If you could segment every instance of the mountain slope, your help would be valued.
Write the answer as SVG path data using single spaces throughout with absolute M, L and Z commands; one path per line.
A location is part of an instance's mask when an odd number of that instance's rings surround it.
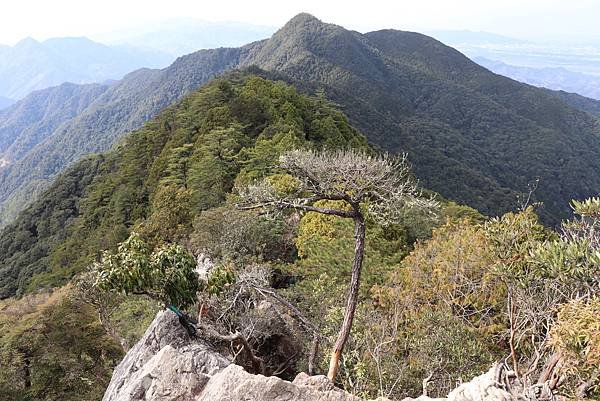
M 111 248 L 124 239 L 133 225 L 144 219 L 145 223 L 139 229 L 168 240 L 176 239 L 175 233 L 162 231 L 165 227 L 189 230 L 193 217 L 202 211 L 221 204 L 235 182 L 244 182 L 265 173 L 265 168 L 274 164 L 281 152 L 301 146 L 367 148 L 365 138 L 349 125 L 345 117 L 320 99 L 299 95 L 294 88 L 255 76 L 235 75 L 226 80 L 219 79 L 166 110 L 158 117 L 127 137 L 111 152 L 84 158 L 62 174 L 42 196 L 22 213 L 17 220 L 0 234 L 0 299 L 47 286 L 62 284 L 91 263 L 102 249 Z
M 105 150 L 123 133 L 139 126 L 169 103 L 202 84 L 211 77 L 230 69 L 255 66 L 284 75 L 287 80 L 308 91 L 324 89 L 327 96 L 340 105 L 351 120 L 378 147 L 393 152 L 408 152 L 416 172 L 423 184 L 447 197 L 472 206 L 487 214 L 500 214 L 517 206 L 517 197 L 530 190 L 528 185 L 540 179 L 534 198 L 545 203 L 542 214 L 546 222 L 554 223 L 569 213 L 569 199 L 596 195 L 600 185 L 600 120 L 587 112 L 600 104 L 591 100 L 580 101 L 551 91 L 532 87 L 492 73 L 471 61 L 460 53 L 431 38 L 415 33 L 387 30 L 362 34 L 324 23 L 306 13 L 293 19 L 270 39 L 235 49 L 204 50 L 178 59 L 172 66 L 160 71 L 144 70 L 131 74 L 109 89 L 79 115 L 67 121 L 46 141 L 38 145 L 19 161 L 0 170 L 0 203 L 12 199 L 11 213 L 5 214 L 4 223 L 13 218 L 23 196 L 23 188 L 42 187 L 67 165 L 86 153 Z
M 40 42 L 30 38 L 26 38 L 12 47 L 5 47 L 0 53 L 0 96 L 16 99 L 21 99 L 33 91 L 61 84 L 65 82 L 80 83 L 102 82 L 109 79 L 120 79 L 124 74 L 141 67 L 148 67 L 152 68 L 163 67 L 173 60 L 172 56 L 156 51 L 151 51 L 133 47 L 110 47 L 90 40 L 86 38 L 55 38 Z
M 12 108 L 0 112 L 0 158 L 10 162 L 18 160 L 33 147 L 44 140 L 56 130 L 58 126 L 65 121 L 78 115 L 84 110 L 98 97 L 109 88 L 105 85 L 78 85 L 66 83 L 52 90 L 36 92 L 30 95 L 26 102 L 20 102 Z
M 226 71 L 234 66 L 229 60 L 229 50 L 225 49 L 217 51 L 201 51 L 186 59 L 180 59 L 166 70 L 139 70 L 128 75 L 121 81 L 100 93 L 79 113 L 66 118 L 61 118 L 61 123 L 48 135 L 46 140 L 29 149 L 23 157 L 0 170 L 0 227 L 13 220 L 18 212 L 32 200 L 28 193 L 39 193 L 47 187 L 51 179 L 68 165 L 86 154 L 107 150 L 123 134 L 139 127 L 171 103 L 193 90 L 217 74 Z M 0 127 L 9 119 L 15 119 L 15 110 L 34 107 L 35 99 L 33 94 L 12 107 L 4 115 L 0 114 Z M 40 125 L 47 126 L 50 120 L 54 120 L 59 111 L 55 110 L 32 121 L 30 126 L 22 128 L 24 132 Z M 51 88 L 38 93 L 49 98 L 58 96 L 56 92 L 61 92 L 60 88 Z M 10 159 L 11 155 L 6 154 L 5 158 Z
M 575 93 L 570 93 L 563 91 L 558 91 L 557 93 L 566 103 L 575 108 L 579 110 L 584 111 L 593 115 L 600 117 L 600 102 L 593 99 L 588 98 Z
M 527 191 L 528 184 L 539 177 L 540 183 L 536 193 L 537 199 L 545 202 L 545 221 L 554 221 L 568 212 L 568 199 L 595 195 L 600 185 L 600 161 L 599 120 L 564 103 L 558 95 L 493 74 L 477 65 L 458 52 L 430 38 L 418 34 L 387 30 L 361 35 L 336 26 L 324 24 L 309 15 L 299 15 L 269 41 L 259 43 L 251 61 L 267 69 L 275 69 L 301 80 L 310 79 L 326 85 L 333 100 L 343 105 L 347 114 L 372 142 L 387 150 L 408 152 L 417 173 L 425 185 L 449 197 L 469 204 L 486 213 L 496 214 L 515 207 L 517 193 Z
M 0 110 L 4 109 L 10 106 L 16 102 L 12 99 L 5 97 L 0 96 Z

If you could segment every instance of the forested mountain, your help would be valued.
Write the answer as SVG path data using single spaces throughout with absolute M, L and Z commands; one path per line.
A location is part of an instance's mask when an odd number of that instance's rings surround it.
M 559 91 L 555 93 L 557 93 L 564 101 L 570 105 L 575 108 L 589 113 L 598 117 L 600 117 L 600 102 L 580 95 L 575 93 L 571 93 L 563 91 Z
M 322 93 L 308 97 L 284 82 L 272 80 L 277 74 L 252 68 L 253 72 L 231 72 L 190 94 L 123 139 L 109 152 L 87 156 L 60 174 L 48 190 L 0 234 L 0 398 L 15 401 L 100 401 L 117 360 L 137 341 L 157 310 L 167 305 L 182 316 L 170 315 L 180 333 L 173 337 L 160 327 L 144 338 L 206 340 L 231 361 L 253 372 L 289 378 L 304 370 L 315 348 L 314 373 L 325 372 L 331 346 L 344 319 L 343 299 L 347 288 L 356 288 L 357 309 L 335 384 L 367 399 L 383 394 L 397 400 L 423 391 L 423 375 L 436 368 L 436 384 L 430 396 L 445 394 L 465 377 L 473 377 L 511 352 L 525 377 L 545 377 L 547 361 L 560 358 L 561 394 L 582 392 L 596 400 L 598 379 L 597 270 L 600 260 L 595 233 L 600 214 L 600 198 L 572 203 L 582 217 L 566 223 L 562 235 L 539 224 L 533 207 L 488 220 L 474 210 L 415 190 L 406 202 L 403 187 L 415 184 L 402 159 L 382 157 Z M 147 398 L 148 370 L 154 378 L 168 375 L 168 385 L 183 386 L 188 372 L 161 362 L 159 371 L 138 369 L 139 387 L 117 380 L 127 398 Z M 241 357 L 230 337 L 212 337 L 208 330 L 241 333 L 252 353 L 264 363 L 257 365 Z M 378 194 L 364 203 L 365 216 L 350 213 L 354 194 L 365 192 Z M 353 284 L 359 232 L 364 229 L 362 276 Z M 203 318 L 198 330 L 191 331 L 191 321 L 177 307 Z M 142 363 L 171 346 L 162 343 L 143 354 Z M 328 198 L 310 193 L 326 185 L 332 189 Z M 253 206 L 254 195 L 278 200 Z M 557 388 L 549 379 L 544 379 L 543 395 Z M 373 179 L 390 183 L 390 192 L 373 184 Z M 570 298 L 582 289 L 590 289 L 586 298 Z M 315 337 L 321 337 L 322 350 L 313 346 Z M 204 279 L 195 273 L 209 264 Z M 397 199 L 381 198 L 381 193 L 395 193 Z M 310 169 L 293 161 L 299 155 Z M 383 210 L 390 201 L 389 214 L 377 215 Z M 518 316 L 519 326 L 513 325 L 512 316 Z
M 163 70 L 155 70 L 143 69 L 127 75 L 123 80 L 109 87 L 92 101 L 85 109 L 72 118 L 62 119 L 61 124 L 48 134 L 48 138 L 29 150 L 23 157 L 0 170 L 0 201 L 2 205 L 0 209 L 0 226 L 11 220 L 31 199 L 30 194 L 39 192 L 46 188 L 50 180 L 68 165 L 86 154 L 106 150 L 123 134 L 140 126 L 168 105 L 216 75 L 229 69 L 234 66 L 227 56 L 228 52 L 224 50 L 221 56 L 220 52 L 202 51 L 194 54 L 196 69 L 178 59 L 170 68 Z M 8 109 L 2 122 L 15 119 L 14 113 L 21 107 L 30 108 L 30 102 L 34 101 L 34 94 Z M 50 112 L 31 122 L 30 126 L 47 125 L 49 120 L 54 120 L 54 112 Z M 60 87 L 40 91 L 37 96 L 51 98 L 57 96 L 56 92 L 61 92 Z M 13 155 L 6 155 L 7 160 Z
M 546 222 L 555 223 L 569 213 L 568 200 L 595 195 L 600 184 L 600 120 L 587 112 L 595 109 L 599 103 L 532 87 L 492 73 L 434 39 L 415 33 L 387 30 L 362 34 L 324 23 L 307 14 L 300 14 L 269 39 L 234 49 L 205 50 L 180 58 L 171 66 L 161 71 L 143 70 L 133 73 L 109 88 L 77 116 L 66 120 L 41 143 L 28 152 L 18 161 L 0 170 L 0 201 L 6 204 L 4 222 L 10 221 L 23 205 L 24 191 L 42 187 L 67 165 L 87 153 L 105 150 L 123 133 L 139 126 L 167 105 L 212 77 L 229 69 L 255 66 L 278 73 L 308 91 L 323 89 L 328 97 L 340 105 L 351 120 L 373 144 L 391 152 L 408 152 L 416 173 L 425 185 L 447 197 L 473 206 L 487 214 L 499 214 L 515 207 L 519 195 L 529 190 L 530 184 L 540 179 L 533 199 L 544 202 L 543 216 Z
M 515 207 L 516 194 L 527 190 L 528 184 L 539 178 L 536 199 L 545 202 L 545 214 L 549 221 L 566 214 L 570 197 L 582 197 L 596 194 L 599 183 L 600 161 L 596 156 L 600 150 L 598 139 L 600 127 L 598 119 L 566 105 L 558 96 L 491 73 L 457 52 L 428 37 L 418 34 L 387 30 L 361 35 L 336 26 L 326 25 L 309 16 L 301 15 L 293 20 L 269 41 L 256 44 L 254 60 L 268 69 L 277 69 L 302 80 L 317 79 L 330 89 L 329 96 L 344 107 L 345 112 L 373 143 L 392 152 L 407 151 L 414 164 L 415 171 L 426 186 L 448 197 L 468 204 L 487 214 L 497 214 Z
M 108 46 L 83 38 L 55 38 L 40 42 L 30 38 L 24 39 L 12 47 L 4 46 L 0 51 L 0 95 L 12 99 L 21 99 L 33 91 L 59 85 L 65 82 L 82 83 L 102 82 L 111 79 L 120 79 L 127 73 L 142 67 L 159 68 L 166 66 L 173 60 L 173 56 L 154 50 L 143 49 L 131 46 Z
M 282 152 L 301 146 L 320 148 L 351 147 L 368 149 L 366 139 L 353 128 L 341 113 L 333 109 L 321 98 L 311 98 L 298 94 L 294 88 L 252 75 L 235 74 L 227 80 L 219 79 L 164 111 L 158 117 L 126 137 L 113 151 L 84 158 L 64 172 L 41 197 L 23 212 L 15 223 L 5 229 L 0 237 L 0 299 L 43 287 L 64 283 L 76 272 L 83 270 L 102 249 L 111 247 L 125 238 L 133 225 L 145 218 L 148 230 L 158 230 L 171 224 L 160 219 L 167 218 L 182 230 L 191 225 L 190 218 L 207 209 L 221 205 L 236 182 L 242 183 L 264 174 Z M 170 238 L 174 233 L 159 233 Z M 36 281 L 32 284 L 30 279 L 37 275 Z
M 65 121 L 78 115 L 84 110 L 96 99 L 107 90 L 110 86 L 97 84 L 81 85 L 66 83 L 51 90 L 35 92 L 29 96 L 25 102 L 20 102 L 9 110 L 0 111 L 0 119 L 3 123 L 0 127 L 0 157 L 9 162 L 18 160 L 36 145 L 44 140 Z

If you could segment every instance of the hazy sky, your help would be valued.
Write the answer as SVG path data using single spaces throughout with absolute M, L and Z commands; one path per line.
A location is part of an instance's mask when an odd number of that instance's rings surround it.
M 524 38 L 567 35 L 574 36 L 600 37 L 600 0 L 390 0 L 386 1 L 376 0 L 293 0 L 142 0 L 0 0 L 0 43 L 13 44 L 21 38 L 29 36 L 39 39 L 60 36 L 91 36 L 125 28 L 129 25 L 139 25 L 165 18 L 178 17 L 190 17 L 215 21 L 236 21 L 273 26 L 279 26 L 296 14 L 303 11 L 311 13 L 323 20 L 361 31 L 385 28 L 393 28 L 422 31 L 440 29 L 466 29 L 487 31 Z

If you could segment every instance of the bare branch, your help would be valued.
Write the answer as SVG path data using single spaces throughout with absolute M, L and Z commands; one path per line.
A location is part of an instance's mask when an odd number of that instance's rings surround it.
M 220 333 L 215 330 L 209 325 L 199 323 L 199 328 L 210 338 L 225 342 L 229 342 L 234 347 L 238 347 L 235 354 L 234 359 L 242 350 L 251 361 L 255 372 L 265 375 L 266 371 L 264 360 L 256 355 L 245 337 L 239 332 L 237 332 L 226 335 Z
M 254 184 L 240 191 L 244 203 L 238 207 L 247 210 L 262 208 L 275 212 L 290 208 L 299 210 L 310 211 L 349 218 L 355 217 L 358 209 L 366 211 L 369 217 L 384 225 L 398 223 L 403 220 L 407 213 L 419 212 L 434 217 L 439 204 L 434 200 L 423 196 L 416 181 L 412 176 L 410 166 L 405 155 L 396 158 L 388 155 L 372 156 L 355 150 L 321 151 L 295 150 L 280 157 L 280 167 L 287 172 L 296 180 L 297 188 L 290 193 L 279 193 L 268 179 Z M 320 200 L 343 201 L 349 205 L 352 211 L 322 208 L 313 204 Z
M 285 201 L 280 201 L 276 202 L 267 202 L 250 206 L 240 206 L 239 209 L 242 210 L 246 210 L 263 209 L 269 207 L 275 207 L 281 209 L 287 208 L 301 210 L 309 212 L 315 212 L 324 214 L 329 215 L 333 215 L 346 218 L 353 218 L 356 213 L 342 210 L 334 209 L 322 208 L 294 203 Z

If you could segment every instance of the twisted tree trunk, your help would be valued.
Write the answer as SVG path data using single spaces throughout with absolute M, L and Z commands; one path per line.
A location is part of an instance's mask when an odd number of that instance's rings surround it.
M 352 325 L 358 301 L 358 295 L 359 291 L 362 266 L 364 256 L 365 238 L 366 228 L 364 219 L 358 207 L 355 207 L 356 214 L 354 218 L 355 226 L 355 251 L 352 269 L 352 274 L 345 313 L 344 320 L 333 349 L 330 361 L 329 369 L 327 377 L 332 381 L 334 381 L 338 371 L 340 359 L 345 345 L 348 339 Z

